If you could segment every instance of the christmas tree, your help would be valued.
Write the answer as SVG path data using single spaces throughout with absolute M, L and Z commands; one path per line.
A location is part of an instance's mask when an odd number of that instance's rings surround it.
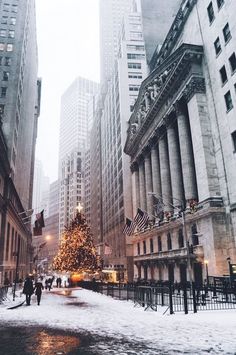
M 58 253 L 54 258 L 52 266 L 54 270 L 60 271 L 79 272 L 85 272 L 83 271 L 91 272 L 99 270 L 101 262 L 100 257 L 96 254 L 96 250 L 93 241 L 91 233 L 85 218 L 80 211 L 77 211 L 76 215 L 69 226 L 65 230 L 62 236 L 61 242 Z

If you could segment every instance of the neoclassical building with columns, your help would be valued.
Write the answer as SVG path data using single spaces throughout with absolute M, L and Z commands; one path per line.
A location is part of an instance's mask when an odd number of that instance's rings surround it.
M 182 5 L 155 61 L 154 69 L 142 84 L 134 109 L 129 121 L 126 144 L 124 150 L 131 158 L 133 216 L 127 217 L 134 217 L 138 207 L 147 212 L 152 223 L 143 230 L 136 230 L 132 237 L 134 260 L 134 279 L 183 281 L 190 280 L 201 282 L 209 275 L 217 276 L 229 274 L 229 263 L 236 263 L 235 253 L 236 229 L 236 141 L 235 98 L 236 82 L 235 65 L 234 60 L 236 48 L 236 26 L 232 14 L 235 10 L 236 4 L 232 1 L 185 0 Z M 163 214 L 157 213 L 153 195 L 162 202 Z M 217 49 L 216 41 L 220 42 L 221 50 Z M 228 80 L 223 81 L 225 72 Z

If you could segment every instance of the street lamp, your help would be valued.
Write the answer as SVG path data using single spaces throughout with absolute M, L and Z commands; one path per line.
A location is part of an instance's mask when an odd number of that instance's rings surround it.
M 184 204 L 183 201 L 178 199 L 171 196 L 172 200 L 175 200 L 180 203 L 180 207 L 175 206 L 168 202 L 168 205 L 172 207 L 175 211 L 177 209 L 180 214 L 181 212 L 181 218 L 183 229 L 183 234 L 186 246 L 187 252 L 187 266 L 188 276 L 190 284 L 190 288 L 192 288 L 192 282 L 193 284 L 191 268 L 190 249 L 189 240 L 188 240 L 186 227 L 185 214 L 183 208 L 184 208 Z M 153 195 L 158 197 L 163 203 L 165 206 L 165 203 L 162 196 L 157 195 L 155 192 L 148 192 L 148 195 Z

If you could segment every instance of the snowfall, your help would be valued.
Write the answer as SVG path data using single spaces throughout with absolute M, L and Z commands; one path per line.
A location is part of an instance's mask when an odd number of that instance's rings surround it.
M 145 310 L 141 307 L 135 307 L 132 301 L 117 300 L 107 296 L 83 289 L 61 289 L 54 288 L 50 291 L 43 291 L 40 307 L 37 303 L 34 295 L 30 306 L 24 305 L 15 309 L 7 309 L 5 304 L 0 305 L 0 324 L 4 326 L 12 325 L 17 326 L 38 326 L 75 332 L 88 332 L 95 335 L 114 339 L 131 344 L 148 344 L 148 350 L 138 351 L 131 347 L 129 351 L 120 349 L 112 352 L 104 351 L 98 354 L 177 354 L 236 354 L 236 309 L 216 311 L 203 311 L 196 314 L 190 313 L 186 315 L 182 313 L 168 314 L 165 307 L 159 307 L 157 311 Z

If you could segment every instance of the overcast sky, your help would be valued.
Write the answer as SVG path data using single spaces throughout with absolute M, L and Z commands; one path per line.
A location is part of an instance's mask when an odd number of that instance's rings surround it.
M 36 157 L 42 161 L 45 175 L 50 177 L 50 183 L 57 179 L 58 165 L 60 102 L 63 93 L 78 75 L 85 78 L 99 82 L 99 70 L 100 66 L 99 57 L 99 35 L 98 0 L 36 0 L 37 26 L 39 69 L 38 73 L 42 80 L 41 114 L 39 118 L 38 133 L 36 149 Z

